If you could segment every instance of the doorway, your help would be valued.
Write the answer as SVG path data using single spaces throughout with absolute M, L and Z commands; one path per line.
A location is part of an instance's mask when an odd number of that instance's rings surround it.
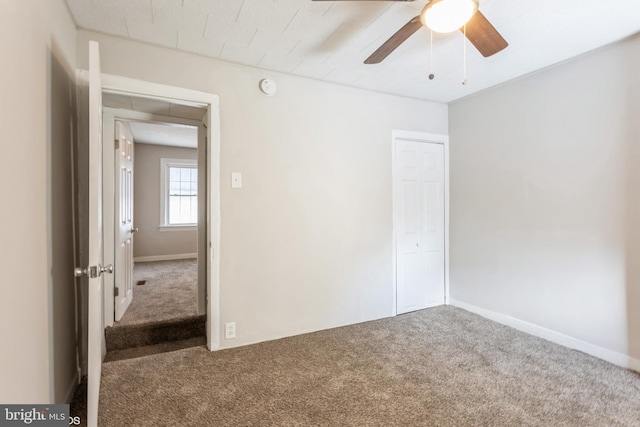
M 128 78 L 103 74 L 103 171 L 108 174 L 107 164 L 111 166 L 113 172 L 115 148 L 115 120 L 127 122 L 131 126 L 162 126 L 176 130 L 195 129 L 197 134 L 197 153 L 196 158 L 197 194 L 187 194 L 185 199 L 197 200 L 197 223 L 188 225 L 197 241 L 196 250 L 177 249 L 170 254 L 173 261 L 197 265 L 197 315 L 206 319 L 206 329 L 207 347 L 211 350 L 219 349 L 220 342 L 219 319 L 219 267 L 218 251 L 220 243 L 219 138 L 218 96 L 200 92 L 150 83 Z M 114 203 L 116 191 L 114 179 L 105 179 L 104 186 L 104 263 L 115 262 L 115 230 Z M 105 327 L 113 326 L 116 320 L 114 304 L 116 288 L 113 277 L 105 277 L 103 322 Z M 162 255 L 138 255 L 138 263 L 166 261 Z M 133 286 L 145 286 L 149 283 L 136 285 L 146 279 L 135 272 L 131 275 Z M 161 227 L 159 211 L 154 226 L 156 230 Z M 130 229 L 138 229 L 137 236 L 143 231 L 136 223 Z M 135 235 L 133 246 L 135 252 Z M 160 181 L 160 175 L 155 180 Z
M 414 132 L 393 131 L 393 189 L 394 271 L 395 275 L 394 312 L 400 314 L 435 306 L 445 304 L 448 298 L 448 137 Z
M 206 291 L 206 258 L 198 255 L 201 244 L 206 239 L 205 228 L 197 226 L 206 220 L 206 174 L 198 167 L 201 163 L 206 172 L 206 148 L 202 118 L 208 111 L 204 108 L 180 105 L 173 101 L 121 94 L 103 93 L 103 127 L 105 146 L 104 179 L 105 187 L 110 186 L 108 195 L 113 194 L 113 203 L 105 202 L 105 263 L 109 254 L 114 253 L 114 266 L 113 285 L 106 283 L 105 290 L 113 289 L 113 295 L 105 294 L 105 326 L 118 326 L 160 322 L 204 314 Z M 106 245 L 112 232 L 108 224 L 113 224 L 114 240 L 113 251 Z M 106 155 L 110 148 L 114 150 L 111 157 Z

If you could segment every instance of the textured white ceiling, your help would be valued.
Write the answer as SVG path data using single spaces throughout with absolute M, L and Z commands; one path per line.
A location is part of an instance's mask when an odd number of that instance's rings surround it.
M 200 121 L 207 112 L 206 108 L 194 107 L 164 100 L 135 96 L 131 96 L 118 93 L 114 93 L 104 92 L 102 96 L 103 105 L 106 107 L 122 109 L 151 114 L 155 115 L 159 115 L 181 119 L 187 119 Z
M 371 1 L 253 0 L 66 0 L 77 24 L 81 28 L 195 53 L 236 63 L 387 93 L 435 101 L 448 102 L 554 64 L 640 32 L 640 0 L 480 0 L 480 9 L 510 44 L 507 49 L 489 58 L 483 58 L 469 43 L 467 51 L 467 85 L 463 85 L 463 36 L 460 32 L 444 35 L 434 35 L 433 63 L 434 81 L 429 81 L 429 30 L 421 29 L 379 65 L 366 65 L 362 62 L 399 28 L 420 12 L 428 0 L 417 0 L 413 2 Z
M 141 143 L 192 148 L 197 148 L 197 127 L 181 124 L 181 119 L 187 119 L 200 121 L 206 113 L 207 109 L 188 106 L 157 99 L 105 92 L 102 97 L 103 105 L 109 108 L 127 110 L 154 115 L 155 121 L 128 121 L 135 143 Z
M 129 124 L 135 143 L 143 143 L 147 144 L 171 146 L 193 148 L 197 148 L 197 127 L 193 126 L 169 124 L 165 123 L 149 123 L 130 121 Z

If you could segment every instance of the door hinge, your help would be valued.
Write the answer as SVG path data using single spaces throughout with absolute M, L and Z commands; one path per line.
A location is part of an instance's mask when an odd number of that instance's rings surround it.
M 120 143 L 119 139 L 115 139 L 114 141 L 115 150 L 119 150 L 120 148 Z
M 119 288 L 117 287 L 115 287 L 114 292 L 114 297 L 120 296 L 119 295 Z

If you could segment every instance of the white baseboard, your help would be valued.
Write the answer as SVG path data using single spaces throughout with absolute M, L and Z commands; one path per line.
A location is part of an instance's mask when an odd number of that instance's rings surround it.
M 532 335 L 572 349 L 578 350 L 616 365 L 639 372 L 640 372 L 640 360 L 625 354 L 613 351 L 596 345 L 519 319 L 460 301 L 454 299 L 450 299 L 449 304 L 476 314 L 502 324 Z
M 188 253 L 186 254 L 160 255 L 154 256 L 150 256 L 134 257 L 134 262 L 141 262 L 162 261 L 188 259 L 197 258 L 197 253 Z

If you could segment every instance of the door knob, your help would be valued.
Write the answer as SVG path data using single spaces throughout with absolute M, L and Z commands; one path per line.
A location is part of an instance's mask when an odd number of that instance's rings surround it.
M 98 274 L 107 273 L 112 274 L 114 270 L 114 268 L 112 264 L 111 264 L 107 266 L 99 266 L 99 269 L 100 273 Z
M 74 277 L 80 277 L 85 275 L 91 278 L 95 278 L 106 272 L 106 273 L 113 274 L 114 268 L 112 264 L 104 267 L 100 265 L 96 266 L 90 266 L 86 268 L 76 267 L 74 270 Z
M 135 233 L 139 232 L 139 228 L 137 227 L 133 228 L 130 231 L 132 234 Z

